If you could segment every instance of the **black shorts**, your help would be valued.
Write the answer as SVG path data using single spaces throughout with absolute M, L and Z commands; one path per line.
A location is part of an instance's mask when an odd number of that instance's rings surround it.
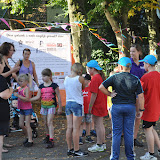
M 142 128 L 150 128 L 151 126 L 155 126 L 156 124 L 156 122 L 152 122 L 144 121 L 143 119 L 143 123 Z

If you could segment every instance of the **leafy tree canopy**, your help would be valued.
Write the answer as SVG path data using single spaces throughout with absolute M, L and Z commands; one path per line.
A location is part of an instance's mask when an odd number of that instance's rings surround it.
M 42 0 L 1 0 L 0 2 L 4 4 L 3 8 L 1 9 L 10 9 L 10 13 L 12 14 L 19 15 L 24 13 L 28 13 L 32 11 L 31 7 L 34 8 L 38 6 L 39 6 L 39 5 L 41 1 Z

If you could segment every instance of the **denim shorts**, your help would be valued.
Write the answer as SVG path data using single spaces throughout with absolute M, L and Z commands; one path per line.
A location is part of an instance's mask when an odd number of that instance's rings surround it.
M 20 109 L 20 114 L 23 115 L 27 116 L 28 115 L 32 115 L 33 109 L 28 109 L 24 110 Z
M 72 115 L 79 117 L 80 117 L 84 115 L 84 112 L 83 105 L 77 103 L 73 101 L 67 101 L 66 104 L 65 111 L 66 115 L 74 114 Z
M 45 115 L 45 116 L 49 114 L 55 114 L 56 112 L 56 108 L 55 107 L 51 108 L 42 108 L 41 106 L 40 114 Z
M 91 123 L 92 121 L 92 115 L 90 114 L 85 114 L 83 117 L 82 122 Z

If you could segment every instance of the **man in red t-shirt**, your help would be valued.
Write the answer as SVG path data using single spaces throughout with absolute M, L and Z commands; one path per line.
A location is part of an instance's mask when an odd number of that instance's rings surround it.
M 160 73 L 156 71 L 155 66 L 157 62 L 157 59 L 152 55 L 148 55 L 142 60 L 139 61 L 144 62 L 144 67 L 147 72 L 143 77 L 142 75 L 141 81 L 144 92 L 145 102 L 145 106 L 144 104 L 145 109 L 144 111 L 141 119 L 143 120 L 143 127 L 145 132 L 147 144 L 148 146 L 148 151 L 145 155 L 140 157 L 141 160 L 146 160 L 150 159 L 157 160 L 157 159 L 154 155 L 154 140 L 157 145 L 158 151 L 158 156 L 160 156 L 160 141 L 158 135 L 156 131 L 153 127 L 159 119 L 160 113 L 160 106 L 159 108 L 160 102 Z

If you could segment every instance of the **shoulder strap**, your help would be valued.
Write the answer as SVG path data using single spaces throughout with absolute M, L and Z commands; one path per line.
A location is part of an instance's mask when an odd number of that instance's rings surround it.
M 21 68 L 23 61 L 22 60 L 18 60 L 20 61 L 20 65 L 19 65 Z

